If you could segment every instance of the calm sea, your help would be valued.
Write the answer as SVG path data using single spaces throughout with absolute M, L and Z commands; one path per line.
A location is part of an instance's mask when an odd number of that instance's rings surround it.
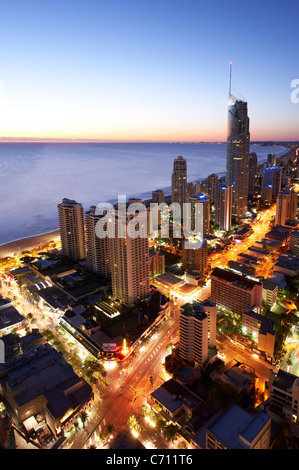
M 147 143 L 0 143 L 0 244 L 32 235 L 36 235 L 58 229 L 57 204 L 65 197 L 77 200 L 88 210 L 90 205 L 116 200 L 118 195 L 135 196 L 145 199 L 150 197 L 153 189 L 163 189 L 166 194 L 170 194 L 171 177 L 173 161 L 178 155 L 182 155 L 187 161 L 188 182 L 202 180 L 211 173 L 224 174 L 226 159 L 226 144 Z M 265 147 L 253 145 L 250 150 L 256 152 L 260 163 L 266 160 L 268 153 L 275 153 L 277 157 L 287 150 L 283 147 Z

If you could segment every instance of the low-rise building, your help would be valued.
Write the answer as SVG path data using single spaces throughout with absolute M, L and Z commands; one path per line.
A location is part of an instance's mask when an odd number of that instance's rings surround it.
M 19 312 L 15 307 L 13 307 L 11 299 L 0 298 L 0 337 L 4 336 L 13 332 L 13 330 L 17 330 L 22 328 L 26 326 L 27 322 L 26 318 L 22 315 Z
M 260 313 L 262 305 L 262 284 L 260 281 L 240 275 L 230 270 L 223 269 L 218 267 L 213 270 L 210 277 L 211 279 L 211 300 L 216 303 L 217 306 L 221 306 L 241 315 L 246 309 L 250 308 L 259 311 Z
M 290 237 L 290 252 L 294 254 L 299 255 L 299 232 L 298 230 L 294 230 L 296 231 L 291 232 Z
M 273 358 L 275 341 L 274 321 L 249 309 L 242 314 L 242 327 L 243 331 L 247 333 L 252 335 L 256 342 L 258 349 L 259 350 L 265 353 L 266 356 Z
M 265 305 L 271 308 L 276 302 L 277 301 L 278 289 L 278 284 L 273 281 L 269 279 L 265 279 L 262 281 L 263 283 L 262 300 Z
M 280 256 L 275 264 L 274 270 L 277 272 L 281 272 L 287 275 L 288 276 L 293 277 L 299 274 L 299 255 L 294 254 L 289 252 L 286 252 Z
M 17 356 L 12 359 L 0 364 L 0 395 L 6 399 L 18 421 L 22 423 L 29 418 L 38 414 L 45 416 L 48 425 L 55 436 L 59 436 L 78 412 L 84 409 L 89 409 L 93 402 L 93 394 L 91 386 L 75 373 L 73 369 L 58 351 L 46 343 L 41 345 L 35 349 Z
M 257 410 L 250 412 L 245 410 L 236 404 L 232 404 L 206 431 L 206 449 L 268 449 L 270 445 L 271 419 L 266 413 Z
M 186 417 L 190 420 L 199 408 L 203 400 L 200 398 L 176 380 L 172 378 L 164 383 L 158 388 L 151 393 L 149 400 L 149 404 L 157 411 L 168 421 L 176 423 L 181 419 Z

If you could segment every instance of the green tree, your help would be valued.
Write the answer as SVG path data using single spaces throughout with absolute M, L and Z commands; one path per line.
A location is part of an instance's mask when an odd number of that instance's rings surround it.
M 75 429 L 76 432 L 78 432 L 79 428 L 79 424 L 76 420 L 73 425 Z
M 85 424 L 87 420 L 88 416 L 86 412 L 87 411 L 82 410 L 84 411 L 81 411 L 80 416 L 80 418 L 82 422 L 84 428 L 85 428 Z
M 171 423 L 172 424 L 168 424 L 164 429 L 163 433 L 166 440 L 170 442 L 174 441 L 177 435 L 178 429 L 175 425 Z
M 111 435 L 115 432 L 115 428 L 113 424 L 108 424 L 105 429 L 105 434 L 107 437 Z

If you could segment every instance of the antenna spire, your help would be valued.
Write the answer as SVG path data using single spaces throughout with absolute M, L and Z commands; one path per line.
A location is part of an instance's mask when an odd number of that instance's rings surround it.
M 230 61 L 230 73 L 229 88 L 229 95 L 231 95 L 231 83 L 232 69 L 232 61 Z

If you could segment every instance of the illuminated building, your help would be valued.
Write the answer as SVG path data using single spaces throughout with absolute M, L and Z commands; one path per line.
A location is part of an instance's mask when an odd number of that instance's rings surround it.
M 274 321 L 249 309 L 242 313 L 242 329 L 244 333 L 252 335 L 254 339 L 258 349 L 267 355 L 267 357 L 273 358 L 275 341 Z
M 150 274 L 151 278 L 153 278 L 158 275 L 163 274 L 165 271 L 165 255 L 158 250 L 154 251 L 150 251 L 149 254 Z
M 291 188 L 285 188 L 278 192 L 276 203 L 276 208 L 275 225 L 285 225 L 290 222 L 296 219 L 297 197 L 297 193 Z
M 270 372 L 269 386 L 270 396 L 270 405 L 266 412 L 274 419 L 279 422 L 291 423 L 295 435 L 298 435 L 299 429 L 299 409 L 298 405 L 299 401 L 299 376 L 287 372 L 281 369 L 280 368 L 276 374 L 272 369 Z
M 299 255 L 299 231 L 292 231 L 290 235 L 290 252 L 294 254 Z
M 226 158 L 226 184 L 233 185 L 232 196 L 232 215 L 239 217 L 246 215 L 248 202 L 248 187 L 249 181 L 248 177 L 249 167 L 249 154 L 250 142 L 249 121 L 247 107 L 247 103 L 233 96 L 231 92 L 231 86 L 230 84 L 229 94 L 228 117 L 227 157 Z
M 257 166 L 258 162 L 257 153 L 253 152 L 249 154 L 249 172 L 248 191 L 248 196 L 252 198 L 254 195 L 255 185 L 255 181 L 257 174 Z
M 198 240 L 195 238 L 183 242 L 182 259 L 182 266 L 185 271 L 199 271 L 202 276 L 207 266 L 208 258 L 208 248 L 206 240 Z
M 275 202 L 278 194 L 281 188 L 282 176 L 282 167 L 272 166 L 270 167 L 264 168 L 263 173 L 263 180 L 262 184 L 263 186 L 267 186 L 271 185 L 272 189 L 272 202 Z
M 232 210 L 232 186 L 228 185 L 217 185 L 215 193 L 215 202 L 214 200 L 215 208 L 215 226 L 219 226 L 219 230 L 229 231 L 231 226 Z
M 75 201 L 70 199 L 64 198 L 60 204 L 57 205 L 58 209 L 60 233 L 62 252 L 63 255 L 75 261 L 85 259 L 86 255 L 85 240 L 84 223 L 83 206 Z
M 210 200 L 205 194 L 201 193 L 196 193 L 189 197 L 188 200 L 189 203 L 186 209 L 186 216 L 188 224 L 188 228 L 194 236 L 198 236 L 205 237 L 210 234 Z
M 182 156 L 178 156 L 174 161 L 172 177 L 172 203 L 177 203 L 180 205 L 182 214 L 183 214 L 183 204 L 187 202 L 187 162 Z
M 73 426 L 71 422 L 78 412 L 91 407 L 93 400 L 93 394 L 91 386 L 83 379 L 76 374 L 71 366 L 55 348 L 45 343 L 0 365 L 0 391 L 14 411 L 19 422 L 23 423 L 31 417 L 41 414 L 45 416 L 46 422 L 55 436 L 60 435 L 62 431 L 68 429 L 68 425 Z
M 203 306 L 200 303 L 196 302 L 192 304 L 188 303 L 182 306 L 180 312 L 180 329 L 179 352 L 180 356 L 187 362 L 196 362 L 200 367 L 204 366 L 208 358 L 208 317 Z
M 232 271 L 216 267 L 210 275 L 211 281 L 211 300 L 216 303 L 216 305 L 230 310 L 235 313 L 242 315 L 244 311 L 250 308 L 260 313 L 262 305 L 262 282 L 236 273 Z
M 109 238 L 105 237 L 101 238 L 97 236 L 96 229 L 97 223 L 103 216 L 96 214 L 96 206 L 91 206 L 89 211 L 85 213 L 86 231 L 87 257 L 88 268 L 92 271 L 101 275 L 107 278 L 110 276 L 110 268 L 109 245 Z
M 261 195 L 262 199 L 265 204 L 271 204 L 272 202 L 272 191 L 273 193 L 272 185 L 268 184 L 269 185 L 263 185 L 262 188 Z
M 147 234 L 147 210 L 142 211 L 137 215 L 127 213 L 126 208 L 126 203 L 115 205 L 115 218 L 108 223 L 108 231 L 113 230 L 115 235 L 110 237 L 110 253 L 111 273 L 112 289 L 113 297 L 128 306 L 143 299 L 148 298 L 150 294 L 150 277 L 149 254 L 149 244 Z M 138 227 L 139 231 L 136 237 L 136 227 Z M 133 201 L 130 198 L 128 205 Z
M 211 174 L 202 182 L 201 189 L 201 191 L 205 194 L 212 200 L 214 200 L 216 187 L 218 184 L 218 177 L 215 173 Z

